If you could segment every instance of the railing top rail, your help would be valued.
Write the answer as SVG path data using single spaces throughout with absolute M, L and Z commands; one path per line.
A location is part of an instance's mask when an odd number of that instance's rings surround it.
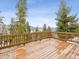
M 79 34 L 79 32 L 56 32 L 54 33 L 63 34 Z
M 46 31 L 42 32 L 30 32 L 32 33 L 28 32 L 20 34 L 14 34 L 2 35 L 0 37 L 4 37 L 11 36 L 22 35 L 34 34 L 46 33 L 48 33 Z M 50 33 L 62 34 L 79 34 L 79 32 L 49 32 Z

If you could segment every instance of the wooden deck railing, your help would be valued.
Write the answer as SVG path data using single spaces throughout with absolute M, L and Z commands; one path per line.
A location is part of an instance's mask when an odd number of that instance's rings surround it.
M 13 46 L 21 44 L 23 44 L 34 41 L 41 40 L 45 38 L 50 38 L 51 34 L 51 32 L 36 32 L 32 33 L 28 33 L 20 34 L 6 35 L 0 36 L 0 49 L 1 49 Z
M 72 41 L 71 40 L 75 41 L 75 39 L 78 43 L 79 37 L 79 33 L 72 33 L 68 32 L 70 33 L 66 32 L 35 32 L 33 33 L 28 33 L 20 34 L 6 35 L 0 36 L 0 49 L 6 48 L 9 47 L 18 45 L 23 44 L 34 41 L 41 40 L 47 38 L 54 38 L 66 41 L 68 40 Z

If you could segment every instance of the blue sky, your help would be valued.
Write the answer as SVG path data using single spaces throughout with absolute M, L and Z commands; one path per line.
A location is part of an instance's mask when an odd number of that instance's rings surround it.
M 61 0 L 28 0 L 28 5 L 27 3 L 28 10 L 27 19 L 25 20 L 29 21 L 30 25 L 33 26 L 37 26 L 42 27 L 44 23 L 45 24 L 46 24 L 52 27 L 56 27 L 56 21 L 54 20 L 56 17 L 56 13 L 58 9 L 60 1 Z M 10 24 L 10 21 L 12 17 L 15 18 L 16 18 L 16 13 L 17 13 L 16 9 L 16 5 L 18 1 L 19 0 L 1 0 L 0 3 L 0 12 L 1 10 L 0 16 L 4 16 L 5 18 L 3 20 L 5 24 Z M 79 14 L 78 10 L 79 12 L 79 0 L 65 0 L 67 1 L 67 5 L 71 7 L 72 9 L 71 14 L 73 14 L 73 15 L 77 13 L 78 14 Z

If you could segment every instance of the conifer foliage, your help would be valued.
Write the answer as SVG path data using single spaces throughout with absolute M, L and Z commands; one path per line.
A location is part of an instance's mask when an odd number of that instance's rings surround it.
M 56 23 L 57 27 L 57 31 L 60 32 L 77 32 L 78 30 L 78 25 L 76 15 L 73 16 L 72 14 L 71 16 L 69 15 L 71 10 L 66 4 L 66 1 L 65 0 L 61 0 L 60 6 L 57 14 L 56 13 L 57 17 L 56 19 L 57 21 L 57 25 Z
M 16 16 L 17 14 L 17 19 L 15 20 L 16 19 L 11 19 L 11 30 L 12 28 L 11 32 L 12 34 L 15 33 L 21 33 L 30 32 L 31 31 L 30 28 L 29 22 L 26 21 L 27 11 L 27 7 L 26 9 L 27 5 L 26 2 L 28 1 L 25 0 L 19 0 L 17 6 L 17 12 Z

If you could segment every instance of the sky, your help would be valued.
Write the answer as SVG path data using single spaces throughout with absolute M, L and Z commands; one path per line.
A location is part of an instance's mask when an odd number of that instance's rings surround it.
M 47 24 L 47 25 L 52 27 L 56 27 L 56 22 L 55 17 L 56 19 L 56 13 L 58 9 L 60 4 L 60 0 L 27 0 L 27 5 L 28 11 L 27 12 L 27 16 L 26 20 L 29 21 L 30 25 L 36 27 L 37 26 L 41 27 L 44 25 L 42 24 Z M 16 18 L 17 16 L 16 17 L 17 10 L 16 6 L 18 2 L 18 0 L 1 0 L 0 3 L 0 9 L 1 13 L 0 11 L 0 16 L 4 16 L 5 18 L 3 20 L 5 24 L 10 24 L 11 18 Z M 71 9 L 71 13 L 72 15 L 79 14 L 79 0 L 66 0 L 68 6 L 71 7 L 72 11 Z

